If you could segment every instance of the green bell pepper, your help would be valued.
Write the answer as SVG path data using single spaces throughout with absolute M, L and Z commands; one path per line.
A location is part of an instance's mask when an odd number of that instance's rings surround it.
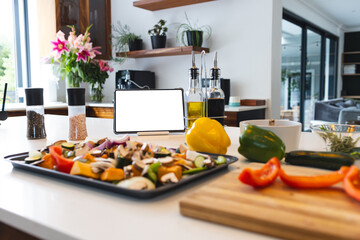
M 241 146 L 238 148 L 238 152 L 245 157 L 250 161 L 253 161 L 265 163 L 273 157 L 277 157 L 280 161 L 284 157 L 285 153 L 285 145 L 281 139 L 277 135 L 271 131 L 258 127 L 254 125 L 248 125 L 240 137 L 239 141 Z

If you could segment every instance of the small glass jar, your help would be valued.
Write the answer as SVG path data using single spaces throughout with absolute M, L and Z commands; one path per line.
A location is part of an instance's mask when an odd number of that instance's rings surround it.
M 69 88 L 67 89 L 68 95 L 68 105 L 69 127 L 69 140 L 74 141 L 80 140 L 84 140 L 87 136 L 86 119 L 85 94 L 85 88 Z
M 25 88 L 26 100 L 26 105 L 27 127 L 27 138 L 30 139 L 41 139 L 46 138 L 45 122 L 44 117 L 43 94 L 43 89 L 41 88 L 27 88 L 26 90 Z

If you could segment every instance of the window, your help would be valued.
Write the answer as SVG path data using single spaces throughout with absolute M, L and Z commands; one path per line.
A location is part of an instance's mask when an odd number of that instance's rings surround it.
M 284 9 L 282 24 L 282 56 L 281 117 L 296 121 L 303 122 L 303 130 L 308 130 L 310 126 L 310 122 L 314 119 L 314 105 L 317 100 L 336 98 L 337 70 L 337 47 L 338 38 L 312 24 L 288 11 Z
M 0 67 L 2 71 L 0 74 L 0 86 L 1 96 L 5 83 L 8 83 L 7 102 L 14 103 L 20 103 L 24 102 L 24 93 L 23 89 L 31 85 L 30 79 L 29 42 L 28 20 L 27 0 L 3 0 L 0 4 L 0 18 L 3 23 L 1 34 L 0 32 L 1 58 Z

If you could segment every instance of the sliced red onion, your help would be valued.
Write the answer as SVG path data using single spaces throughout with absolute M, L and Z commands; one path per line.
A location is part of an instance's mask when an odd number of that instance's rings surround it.
M 121 145 L 125 146 L 126 144 L 126 142 L 130 140 L 130 136 L 129 135 L 125 135 L 121 138 L 119 139 L 112 140 L 112 145 Z
M 102 151 L 104 148 L 107 148 L 109 143 L 111 144 L 111 141 L 108 139 L 106 139 L 103 143 L 93 149 L 97 149 Z

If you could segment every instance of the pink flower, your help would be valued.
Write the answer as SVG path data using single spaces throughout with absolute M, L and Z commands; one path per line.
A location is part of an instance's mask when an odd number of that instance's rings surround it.
M 74 45 L 75 39 L 76 41 L 76 37 L 74 33 L 75 32 L 70 32 L 68 39 L 68 41 L 71 47 L 75 46 Z
M 101 52 L 97 50 L 102 48 L 98 46 L 99 47 L 96 47 L 92 48 L 92 51 L 97 55 L 101 55 Z
M 56 51 L 61 55 L 64 51 L 69 52 L 69 50 L 66 46 L 67 41 L 66 40 L 62 41 L 58 38 L 57 37 L 57 41 L 51 41 L 51 42 L 54 46 L 53 51 Z
M 110 68 L 108 62 L 105 62 L 101 60 L 98 61 L 100 68 L 100 70 L 103 71 L 108 71 L 112 72 L 113 70 L 113 68 Z
M 79 52 L 75 54 L 77 54 L 77 56 L 78 56 L 76 61 L 79 62 L 77 61 L 83 60 L 81 61 L 86 62 L 88 56 L 89 58 L 90 56 L 90 55 L 89 51 L 85 50 L 82 46 L 79 46 Z
M 101 52 L 96 49 L 100 49 L 102 47 L 95 47 L 91 49 L 90 52 L 90 58 L 92 59 L 96 57 L 96 55 L 101 55 Z
M 62 40 L 60 41 L 65 41 L 65 35 L 60 29 L 57 33 L 57 35 L 56 35 L 58 39 Z
M 92 48 L 92 43 L 86 43 L 82 46 L 84 46 L 84 49 L 90 52 L 91 52 L 93 47 Z

